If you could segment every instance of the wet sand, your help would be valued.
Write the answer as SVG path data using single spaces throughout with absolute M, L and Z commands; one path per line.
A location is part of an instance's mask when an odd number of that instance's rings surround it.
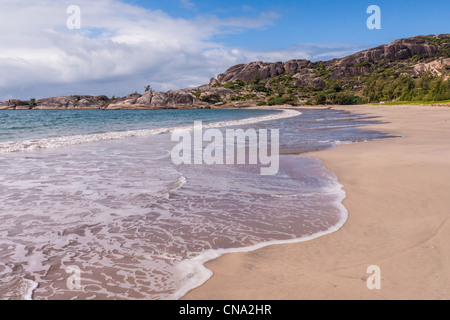
M 213 277 L 202 286 L 187 294 L 183 299 L 254 299 L 258 300 L 271 299 L 450 299 L 450 108 L 425 106 L 357 106 L 345 107 L 337 106 L 333 108 L 378 116 L 388 123 L 375 125 L 371 128 L 405 137 L 345 145 L 309 155 L 322 159 L 326 168 L 336 173 L 347 194 L 344 204 L 349 211 L 349 219 L 346 225 L 336 233 L 303 243 L 271 246 L 248 253 L 228 254 L 206 264 L 214 273 Z M 368 290 L 367 285 L 367 268 L 372 265 L 381 267 L 381 290 Z

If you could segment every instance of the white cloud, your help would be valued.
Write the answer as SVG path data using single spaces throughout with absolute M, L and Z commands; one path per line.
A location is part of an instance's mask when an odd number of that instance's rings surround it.
M 151 83 L 157 90 L 167 90 L 202 84 L 234 64 L 256 60 L 287 60 L 291 58 L 314 58 L 314 53 L 304 48 L 295 48 L 270 52 L 256 52 L 225 47 L 213 41 L 216 36 L 251 29 L 261 29 L 271 25 L 279 17 L 274 13 L 262 13 L 256 17 L 235 17 L 221 19 L 215 16 L 201 16 L 191 19 L 174 18 L 159 10 L 150 10 L 123 3 L 118 0 L 76 1 L 81 10 L 81 30 L 69 30 L 66 26 L 67 14 L 65 9 L 75 1 L 25 0 L 2 0 L 0 7 L 2 14 L 0 21 L 1 38 L 0 47 L 0 101 L 14 97 L 24 99 L 67 94 L 91 94 L 124 95 L 136 90 L 142 91 L 144 84 Z M 184 1 L 187 6 L 191 1 Z M 321 53 L 328 51 L 321 49 Z
M 194 10 L 196 6 L 194 2 L 189 0 L 180 0 L 180 2 L 182 6 L 183 7 L 189 10 Z

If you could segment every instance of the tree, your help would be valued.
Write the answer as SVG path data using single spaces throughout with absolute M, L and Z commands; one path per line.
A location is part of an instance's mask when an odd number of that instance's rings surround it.
M 148 92 L 153 93 L 153 88 L 152 90 L 151 85 L 149 85 L 145 87 L 145 92 Z
M 322 93 L 317 95 L 316 94 L 315 100 L 315 104 L 318 105 L 322 105 L 326 103 L 327 99 L 326 95 Z
M 29 104 L 29 108 L 31 109 L 35 107 L 36 107 L 37 103 L 36 105 L 36 100 L 37 99 L 33 98 L 31 100 L 30 98 Z

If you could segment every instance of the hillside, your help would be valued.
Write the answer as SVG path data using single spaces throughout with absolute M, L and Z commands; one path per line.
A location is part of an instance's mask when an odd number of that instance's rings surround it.
M 357 53 L 344 58 L 327 61 L 312 62 L 307 60 L 294 60 L 284 63 L 280 62 L 272 63 L 255 62 L 245 65 L 239 65 L 232 67 L 223 74 L 219 75 L 217 81 L 212 82 L 217 86 L 232 89 L 236 94 L 231 100 L 252 100 L 258 103 L 271 105 L 282 104 L 353 104 L 400 100 L 405 101 L 437 101 L 450 99 L 450 34 L 445 35 L 421 36 L 397 40 L 389 44 Z
M 210 84 L 194 88 L 164 92 L 154 92 L 150 90 L 142 94 L 134 93 L 122 98 L 109 98 L 105 96 L 77 96 L 59 97 L 28 101 L 10 100 L 0 103 L 0 109 L 138 109 L 199 108 L 222 107 L 243 107 L 251 105 L 282 105 L 353 104 L 404 101 L 443 101 L 450 100 L 450 33 L 440 35 L 420 36 L 396 40 L 389 44 L 356 53 L 347 57 L 326 61 L 292 60 L 284 63 L 255 62 L 233 66 L 215 79 L 211 79 Z

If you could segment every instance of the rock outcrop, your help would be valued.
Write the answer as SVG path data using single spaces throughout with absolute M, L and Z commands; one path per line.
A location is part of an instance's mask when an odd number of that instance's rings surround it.
M 217 80 L 219 84 L 225 83 L 233 81 L 240 80 L 247 82 L 251 81 L 256 78 L 265 79 L 275 77 L 281 75 L 285 72 L 284 64 L 282 62 L 270 63 L 266 63 L 259 61 L 246 64 L 242 64 L 234 66 L 229 69 L 223 74 L 219 75 Z
M 41 99 L 36 101 L 36 105 L 33 109 L 94 109 L 98 109 L 102 108 L 106 106 L 108 102 L 108 97 L 103 95 L 99 96 L 88 96 L 85 95 L 81 96 L 68 96 L 49 98 Z
M 195 108 L 203 108 L 220 103 L 234 95 L 232 90 L 220 87 L 215 87 L 208 85 L 204 85 L 199 87 L 179 90 L 172 90 L 166 93 L 164 92 L 147 92 L 142 95 L 135 93 L 113 101 L 104 109 L 112 110 L 119 109 L 172 109 Z
M 31 109 L 41 110 L 56 109 L 97 109 L 104 108 L 108 103 L 108 97 L 103 95 L 99 96 L 75 96 L 66 96 L 46 98 L 38 100 L 23 101 L 17 100 L 10 100 L 0 103 L 0 109 L 22 110 Z
M 30 107 L 28 103 L 20 100 L 15 99 L 11 99 L 4 102 L 0 103 L 0 110 L 23 110 L 30 109 Z
M 387 45 L 383 45 L 378 47 L 360 52 L 345 58 L 332 60 L 328 64 L 329 67 L 333 69 L 330 79 L 333 80 L 339 80 L 347 77 L 351 77 L 363 75 L 370 73 L 376 68 L 376 64 L 383 60 L 387 62 L 399 62 L 413 58 L 414 56 L 429 57 L 439 56 L 439 49 L 437 46 L 427 42 L 425 38 L 421 36 L 416 37 L 396 40 Z
M 436 60 L 426 63 L 419 63 L 414 66 L 414 71 L 418 76 L 421 72 L 422 73 L 427 71 L 436 76 L 442 76 L 443 72 L 442 71 L 446 69 L 450 69 L 450 58 L 445 58 L 447 59 L 440 59 Z
M 322 89 L 326 87 L 326 84 L 324 80 L 316 74 L 316 70 L 314 69 L 302 69 L 292 77 L 296 78 L 295 85 L 299 87 L 312 87 L 318 89 Z
M 286 72 L 290 74 L 295 74 L 302 70 L 306 68 L 310 68 L 313 64 L 311 61 L 307 60 L 291 60 L 287 62 L 286 62 L 284 66 Z
M 344 58 L 327 61 L 312 62 L 308 60 L 292 60 L 285 63 L 277 62 L 273 63 L 255 62 L 247 64 L 241 64 L 231 67 L 224 73 L 219 75 L 217 79 L 217 84 L 223 84 L 240 80 L 246 82 L 252 81 L 254 79 L 263 79 L 273 78 L 282 75 L 293 75 L 296 79 L 296 86 L 309 86 L 317 88 L 324 88 L 323 78 L 321 81 L 314 68 L 319 64 L 324 66 L 330 72 L 329 79 L 336 80 L 368 74 L 378 67 L 375 65 L 381 61 L 392 62 L 399 62 L 410 59 L 414 57 L 430 58 L 434 57 L 441 58 L 441 48 L 435 44 L 433 40 L 450 40 L 450 35 L 437 35 L 428 37 L 420 36 L 396 40 L 391 43 L 357 53 Z M 212 79 L 210 83 L 216 83 Z

